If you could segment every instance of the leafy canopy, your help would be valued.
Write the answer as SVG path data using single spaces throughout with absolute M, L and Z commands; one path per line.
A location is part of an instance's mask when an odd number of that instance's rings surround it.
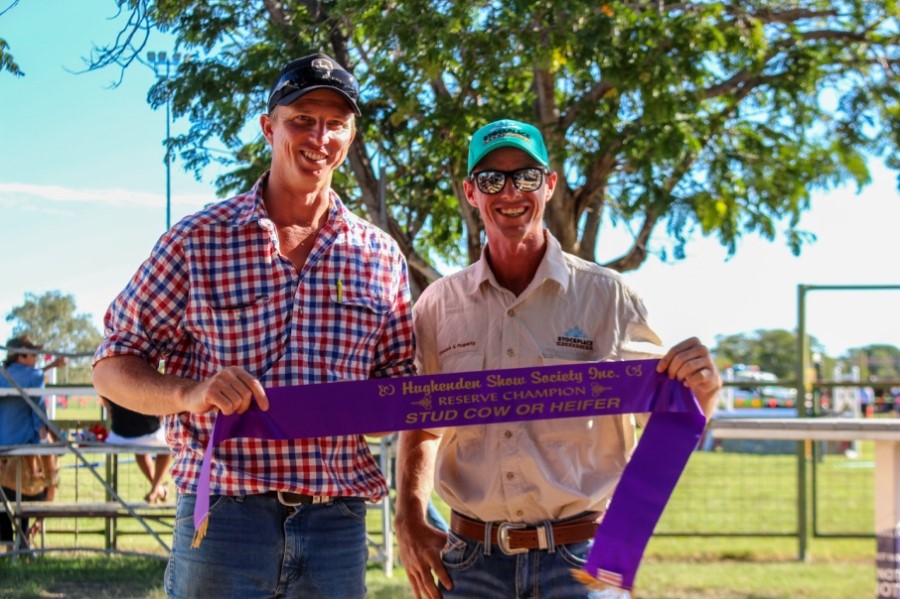
M 619 270 L 637 269 L 650 253 L 677 260 L 694 234 L 714 236 L 733 254 L 742 235 L 784 236 L 794 254 L 814 236 L 798 227 L 813 190 L 851 180 L 861 187 L 868 183 L 867 156 L 883 157 L 891 168 L 900 168 L 900 112 L 898 76 L 898 8 L 893 0 L 798 0 L 790 2 L 598 2 L 591 0 L 515 0 L 460 2 L 437 0 L 117 0 L 126 22 L 121 37 L 93 54 L 94 68 L 142 60 L 146 32 L 154 27 L 174 34 L 180 53 L 191 57 L 150 91 L 149 102 L 158 107 L 171 98 L 175 115 L 190 119 L 190 131 L 169 141 L 189 168 L 199 172 L 212 161 L 225 162 L 232 170 L 216 182 L 223 196 L 248 187 L 268 164 L 268 150 L 255 125 L 273 76 L 288 59 L 321 49 L 348 66 L 362 82 L 364 115 L 347 171 L 335 183 L 343 198 L 398 239 L 419 287 L 439 275 L 434 265 L 461 265 L 478 257 L 482 238 L 481 222 L 462 197 L 468 136 L 487 121 L 509 116 L 539 125 L 548 143 L 553 168 L 564 175 L 546 214 L 547 225 L 567 249 L 593 261 L 598 251 L 600 226 L 606 220 L 630 228 L 634 244 L 608 265 Z

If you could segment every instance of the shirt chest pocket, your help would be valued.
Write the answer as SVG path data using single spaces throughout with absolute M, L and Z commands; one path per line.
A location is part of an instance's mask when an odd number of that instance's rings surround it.
M 268 296 L 257 297 L 253 302 L 222 306 L 210 304 L 203 306 L 201 310 L 206 325 L 200 334 L 211 359 L 221 368 L 231 366 L 238 366 L 257 377 L 262 376 L 284 353 L 286 340 L 289 336 L 289 325 L 287 315 L 280 312 Z
M 342 283 L 331 288 L 328 305 L 321 316 L 325 319 L 318 325 L 323 334 L 313 341 L 312 349 L 327 368 L 330 381 L 367 379 L 375 363 L 386 321 L 390 317 L 391 303 L 390 298 L 359 285 Z

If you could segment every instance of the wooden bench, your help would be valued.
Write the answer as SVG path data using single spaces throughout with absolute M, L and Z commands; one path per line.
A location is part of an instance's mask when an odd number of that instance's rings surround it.
M 116 541 L 118 534 L 137 534 L 117 531 L 117 522 L 134 518 L 126 507 L 131 508 L 139 520 L 150 520 L 168 525 L 168 520 L 174 523 L 175 513 L 174 497 L 167 503 L 150 505 L 145 502 L 126 502 L 86 500 L 77 501 L 27 502 L 17 501 L 15 496 L 6 497 L 6 508 L 20 518 L 66 519 L 96 518 L 106 520 L 104 533 L 106 551 L 117 551 Z M 106 455 L 104 479 L 113 489 L 118 490 L 118 457 L 136 453 L 160 453 L 168 450 L 164 447 L 117 445 L 99 442 L 76 441 L 71 448 L 65 443 L 19 446 L 0 446 L 0 458 L 21 455 L 47 454 L 65 455 L 77 452 L 81 454 Z M 394 561 L 391 499 L 389 495 L 378 502 L 367 507 L 380 513 L 380 535 L 367 530 L 367 544 L 370 550 L 370 560 L 381 564 L 386 575 L 392 576 Z M 390 488 L 393 469 L 393 437 L 369 438 L 370 447 L 384 472 Z M 100 465 L 84 465 L 93 472 L 100 470 Z M 160 544 L 167 553 L 170 548 L 160 539 Z M 80 427 L 86 421 L 70 421 Z M 0 501 L 0 513 L 4 508 L 4 502 Z
M 150 504 L 144 501 L 115 501 L 118 496 L 119 456 L 141 453 L 162 453 L 169 450 L 165 447 L 108 444 L 96 442 L 77 442 L 73 444 L 60 442 L 34 445 L 0 447 L 0 458 L 9 458 L 24 455 L 66 455 L 77 454 L 81 459 L 76 461 L 76 474 L 74 484 L 76 500 L 59 499 L 52 501 L 22 501 L 19 491 L 13 494 L 4 493 L 0 509 L 15 518 L 57 520 L 103 519 L 103 529 L 88 532 L 103 534 L 104 552 L 118 552 L 117 539 L 123 534 L 137 534 L 132 531 L 119 529 L 117 523 L 121 520 L 133 520 L 142 526 L 144 534 L 150 534 L 167 555 L 170 547 L 146 521 L 161 523 L 168 528 L 173 527 L 176 510 L 173 496 L 168 503 Z M 79 468 L 90 470 L 88 480 L 96 479 L 94 490 L 98 490 L 96 485 L 106 485 L 106 490 L 100 489 L 101 495 L 78 500 L 80 482 L 77 473 Z M 46 524 L 41 530 L 40 547 L 34 549 L 38 552 L 46 552 L 45 537 L 47 532 L 66 532 L 62 531 L 48 531 Z M 86 459 L 86 454 L 105 456 L 105 467 Z M 76 546 L 68 548 L 73 550 L 92 549 L 77 545 L 78 534 L 86 533 L 75 524 Z M 67 548 L 53 548 L 60 551 Z
M 21 502 L 15 509 L 17 516 L 24 518 L 108 518 L 131 517 L 126 507 L 117 502 L 74 502 L 37 501 L 33 502 Z M 159 519 L 175 517 L 175 503 L 165 503 L 149 504 L 145 502 L 127 502 L 126 505 L 142 517 Z

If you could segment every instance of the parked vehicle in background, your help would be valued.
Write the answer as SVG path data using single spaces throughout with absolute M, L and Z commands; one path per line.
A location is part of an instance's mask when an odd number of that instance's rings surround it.
M 777 407 L 796 408 L 796 397 L 797 393 L 796 388 L 791 387 L 771 386 L 765 386 L 761 388 L 761 396 L 764 407 L 775 408 Z
M 786 387 L 770 384 L 778 381 L 777 376 L 772 373 L 763 371 L 757 365 L 748 365 L 738 364 L 727 369 L 725 379 L 744 384 L 733 386 L 729 385 L 725 388 L 724 395 L 730 393 L 731 407 L 736 408 L 796 408 L 796 388 Z

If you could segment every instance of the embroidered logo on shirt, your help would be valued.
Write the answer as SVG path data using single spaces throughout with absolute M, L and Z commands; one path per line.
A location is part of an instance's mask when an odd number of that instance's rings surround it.
M 438 355 L 442 355 L 447 352 L 452 350 L 456 350 L 468 348 L 473 348 L 477 345 L 475 341 L 466 341 L 452 344 L 446 347 L 439 350 Z
M 556 345 L 562 347 L 569 347 L 588 351 L 592 351 L 594 347 L 593 340 L 588 337 L 587 333 L 582 330 L 576 325 L 568 330 L 562 335 L 557 338 Z

